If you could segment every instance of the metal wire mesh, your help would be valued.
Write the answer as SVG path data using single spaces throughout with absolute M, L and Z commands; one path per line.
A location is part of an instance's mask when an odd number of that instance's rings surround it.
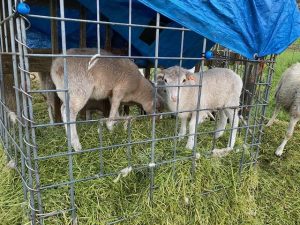
M 200 157 L 210 158 L 211 150 L 218 146 L 224 147 L 227 143 L 226 138 L 219 141 L 211 137 L 216 131 L 216 121 L 207 121 L 197 128 L 195 133 L 183 136 L 195 135 L 193 151 L 185 151 L 179 141 L 180 136 L 178 132 L 180 122 L 177 115 L 183 111 L 172 112 L 168 111 L 160 112 L 155 111 L 156 101 L 153 107 L 155 113 L 148 115 L 141 115 L 136 107 L 127 117 L 117 118 L 121 122 L 127 122 L 126 132 L 119 126 L 110 134 L 103 125 L 108 118 L 79 119 L 75 122 L 70 120 L 69 99 L 69 85 L 67 61 L 68 57 L 90 58 L 94 55 L 73 55 L 67 54 L 66 22 L 78 23 L 96 24 L 97 30 L 97 48 L 99 53 L 102 45 L 100 37 L 100 26 L 122 26 L 128 29 L 128 47 L 126 55 L 101 55 L 100 57 L 154 60 L 154 65 L 150 66 L 151 78 L 155 88 L 154 96 L 156 100 L 158 89 L 162 87 L 158 84 L 157 75 L 160 69 L 160 62 L 164 60 L 174 60 L 174 64 L 181 66 L 184 60 L 192 60 L 199 64 L 200 78 L 207 68 L 220 67 L 230 68 L 242 77 L 244 85 L 240 101 L 240 122 L 238 128 L 238 135 L 240 152 L 234 150 L 231 154 L 237 154 L 240 158 L 239 171 L 256 162 L 263 133 L 263 126 L 271 81 L 274 70 L 275 56 L 271 56 L 254 60 L 247 59 L 219 45 L 215 45 L 213 50 L 215 57 L 209 60 L 205 58 L 206 46 L 206 39 L 203 44 L 203 50 L 199 53 L 199 57 L 185 57 L 183 53 L 185 34 L 191 31 L 183 27 L 175 27 L 161 26 L 159 13 L 156 14 L 155 25 L 137 24 L 132 23 L 132 0 L 128 0 L 128 23 L 101 20 L 101 12 L 100 1 L 94 1 L 97 9 L 97 18 L 93 19 L 65 18 L 65 0 L 60 0 L 58 5 L 59 15 L 51 16 L 31 14 L 24 16 L 15 12 L 17 1 L 1 1 L 2 11 L 0 19 L 1 52 L 0 67 L 1 94 L 0 99 L 0 127 L 1 141 L 8 158 L 13 164 L 23 183 L 24 199 L 28 200 L 31 224 L 47 224 L 47 218 L 69 216 L 73 224 L 77 224 L 77 211 L 80 206 L 76 204 L 75 194 L 77 186 L 83 182 L 127 175 L 132 170 L 133 174 L 142 171 L 148 172 L 149 184 L 148 198 L 151 204 L 155 203 L 155 190 L 157 186 L 155 178 L 159 169 L 171 164 L 172 170 L 172 175 L 176 176 L 179 162 L 190 162 L 190 171 L 191 183 L 197 171 L 196 164 Z M 60 30 L 61 55 L 53 50 L 49 52 L 37 52 L 27 46 L 26 31 L 29 27 L 31 18 L 54 21 L 59 22 Z M 45 58 L 50 61 L 56 57 L 62 57 L 64 61 L 64 89 L 41 89 L 36 77 L 31 74 L 38 71 L 31 70 L 31 60 Z M 132 32 L 138 28 L 152 29 L 155 34 L 155 54 L 151 56 L 138 56 L 132 54 Z M 41 98 L 41 94 L 62 92 L 66 101 L 66 123 L 58 122 L 50 123 L 46 112 L 45 101 Z M 181 33 L 181 46 L 173 46 L 180 49 L 180 56 L 161 56 L 159 51 L 160 33 L 163 29 Z M 53 208 L 44 206 L 50 199 L 51 191 L 59 189 L 62 196 L 67 196 L 61 208 Z M 80 140 L 84 142 L 82 150 L 74 151 L 71 144 L 71 125 L 76 123 L 79 131 Z M 117 155 L 121 162 L 111 162 L 109 158 L 110 154 Z M 202 79 L 199 80 L 198 104 L 200 107 Z M 113 224 L 126 220 L 125 215 L 106 224 Z M 226 127 L 227 138 L 231 136 L 233 128 Z M 79 161 L 81 157 L 91 158 L 93 162 Z M 213 191 L 225 188 L 223 184 L 219 184 Z M 12 112 L 16 113 L 16 123 L 11 118 Z M 197 122 L 199 112 L 208 109 L 198 109 L 197 114 Z M 157 148 L 165 150 L 163 155 Z M 160 121 L 156 116 L 165 117 Z M 68 176 L 59 176 L 64 173 Z

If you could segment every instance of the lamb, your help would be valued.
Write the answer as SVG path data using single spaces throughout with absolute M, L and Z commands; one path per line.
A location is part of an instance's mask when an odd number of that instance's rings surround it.
M 276 102 L 276 106 L 272 117 L 269 121 L 266 126 L 271 126 L 273 123 L 281 108 L 282 107 L 285 111 L 289 112 L 290 120 L 288 128 L 285 136 L 281 144 L 277 149 L 275 153 L 277 156 L 281 156 L 283 152 L 285 146 L 288 140 L 292 137 L 294 130 L 295 125 L 296 125 L 300 118 L 300 63 L 296 63 L 290 67 L 284 72 L 282 77 L 277 87 L 275 95 Z
M 66 61 L 68 74 L 69 96 L 70 121 L 75 123 L 77 114 L 85 105 L 89 99 L 95 99 L 97 100 L 109 98 L 111 102 L 111 107 L 109 117 L 106 123 L 108 129 L 112 131 L 115 121 L 112 120 L 118 116 L 118 109 L 121 102 L 134 102 L 140 104 L 147 113 L 152 113 L 154 101 L 153 94 L 154 89 L 150 82 L 142 76 L 138 68 L 131 60 L 122 58 L 112 58 L 106 57 L 102 58 L 97 56 L 97 49 L 86 49 L 71 49 L 67 50 L 67 54 L 86 55 L 95 55 L 93 58 L 81 57 L 67 57 Z M 57 89 L 64 89 L 64 61 L 62 57 L 54 59 L 51 68 L 51 77 Z M 81 147 L 76 128 L 76 124 L 70 124 L 71 130 L 71 144 L 75 151 L 80 151 Z M 61 111 L 63 121 L 66 122 L 66 102 L 64 93 L 59 92 L 58 95 L 62 102 Z M 156 98 L 156 107 L 160 109 L 162 98 Z M 113 55 L 101 49 L 101 55 Z
M 243 84 L 241 78 L 231 70 L 223 68 L 215 68 L 204 72 L 203 74 L 201 96 L 199 108 L 198 124 L 202 123 L 206 117 L 210 116 L 211 111 L 218 110 L 219 119 L 217 123 L 217 130 L 215 133 L 215 138 L 219 138 L 224 133 L 224 129 L 227 123 L 227 119 L 228 117 L 233 129 L 230 141 L 227 148 L 221 149 L 214 149 L 212 153 L 215 156 L 221 156 L 226 154 L 233 149 L 235 142 L 238 124 L 239 121 L 238 114 L 239 101 Z M 179 135 L 181 139 L 186 135 L 186 126 L 188 117 L 191 116 L 189 124 L 189 135 L 186 148 L 190 149 L 194 149 L 194 137 L 196 125 L 197 106 L 199 86 L 187 86 L 190 85 L 199 85 L 199 74 L 194 74 L 185 69 L 178 66 L 174 66 L 164 70 L 157 76 L 162 76 L 166 84 L 167 98 L 167 103 L 170 110 L 176 113 L 177 109 L 177 98 L 178 100 L 178 111 L 192 111 L 190 112 L 181 112 L 178 115 L 181 120 L 181 125 Z M 178 84 L 182 86 L 178 90 Z

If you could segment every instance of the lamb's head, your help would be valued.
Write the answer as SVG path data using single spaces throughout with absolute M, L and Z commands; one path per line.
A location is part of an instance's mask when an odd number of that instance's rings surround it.
M 194 78 L 193 73 L 192 73 L 185 69 L 178 66 L 174 66 L 169 68 L 162 70 L 159 75 L 158 73 L 158 78 L 164 81 L 165 86 L 166 94 L 167 101 L 176 102 L 177 102 L 177 97 L 181 95 L 180 94 L 182 88 L 178 87 L 184 85 L 188 83 L 190 84 L 190 82 L 186 82 L 191 80 Z
M 153 98 L 154 95 L 155 97 L 155 92 L 154 94 L 155 89 L 153 87 L 153 92 L 151 96 L 151 101 L 147 102 L 146 102 L 143 104 L 143 108 L 146 112 L 148 114 L 154 113 L 154 103 L 155 105 L 155 112 L 163 112 L 163 111 L 165 107 L 165 102 L 162 96 L 157 92 L 156 94 L 156 98 Z M 149 104 L 150 103 L 152 104 Z

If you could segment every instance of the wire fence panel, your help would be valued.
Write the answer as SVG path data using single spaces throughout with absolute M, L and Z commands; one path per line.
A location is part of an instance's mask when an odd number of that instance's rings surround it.
M 115 224 L 141 217 L 141 209 L 149 207 L 149 215 L 143 215 L 151 218 L 150 209 L 169 195 L 168 187 L 188 192 L 177 192 L 188 206 L 190 201 L 197 201 L 198 194 L 205 195 L 232 187 L 230 182 L 220 182 L 231 172 L 224 169 L 232 160 L 238 162 L 236 167 L 240 174 L 247 168 L 256 163 L 259 153 L 275 62 L 275 55 L 250 60 L 217 44 L 211 48 L 211 42 L 204 37 L 197 57 L 185 54 L 192 31 L 180 26 L 173 26 L 174 22 L 157 13 L 150 23 L 138 23 L 135 17 L 134 1 L 128 0 L 128 21 L 109 20 L 102 13 L 102 1 L 95 1 L 96 15 L 90 16 L 83 5 L 62 0 L 50 3 L 46 1 L 26 1 L 33 7 L 42 7 L 47 9 L 23 15 L 16 11 L 18 1 L 1 1 L 0 30 L 0 129 L 1 141 L 8 159 L 8 166 L 14 168 L 20 176 L 31 224 L 89 224 L 85 221 L 92 213 L 100 224 Z M 237 105 L 230 104 L 231 98 L 225 95 L 226 105 L 217 103 L 227 85 L 226 72 L 237 74 L 243 84 Z M 153 44 L 153 55 L 142 55 L 134 45 L 136 32 L 141 32 L 140 38 L 148 45 Z M 164 32 L 168 32 L 169 38 L 178 37 L 177 54 L 166 56 L 164 47 L 165 39 Z M 43 36 L 35 27 L 41 21 L 51 25 L 51 38 Z M 209 71 L 219 71 L 213 68 L 222 68 L 222 74 L 208 87 Z M 167 61 L 178 68 L 172 76 L 167 74 L 168 69 L 163 66 Z M 210 164 L 214 165 L 209 174 L 198 176 L 202 169 Z M 200 194 L 195 185 L 199 179 L 204 179 Z M 127 37 L 120 37 L 114 27 L 121 27 Z M 35 37 L 44 47 L 35 47 L 30 43 Z M 187 70 L 182 66 L 193 61 L 194 68 Z M 175 74 L 180 75 L 172 85 L 168 80 Z M 116 36 L 126 44 L 120 47 L 115 41 Z M 238 82 L 229 87 L 226 94 L 236 89 Z M 194 95 L 183 96 L 184 90 L 194 91 Z M 209 98 L 217 100 L 205 105 Z M 193 222 L 192 215 L 194 211 L 190 210 L 190 222 Z M 80 40 L 75 47 L 69 43 Z M 92 32 L 94 40 L 87 38 Z M 76 31 L 69 35 L 73 26 Z M 223 157 L 218 161 L 213 161 L 217 157 Z M 70 17 L 70 10 L 76 15 Z

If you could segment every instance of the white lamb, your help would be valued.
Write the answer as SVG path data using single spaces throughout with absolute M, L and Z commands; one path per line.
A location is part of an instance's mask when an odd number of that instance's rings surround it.
M 284 72 L 282 77 L 279 83 L 275 94 L 276 102 L 276 106 L 272 117 L 266 126 L 271 126 L 279 112 L 281 107 L 285 110 L 290 113 L 290 122 L 288 127 L 287 132 L 281 144 L 277 149 L 275 153 L 277 156 L 281 156 L 284 148 L 288 140 L 292 137 L 294 130 L 295 125 L 296 125 L 300 118 L 300 63 L 296 63 L 290 67 Z
M 198 124 L 202 123 L 206 117 L 210 116 L 210 113 L 215 110 L 218 110 L 219 119 L 217 123 L 217 130 L 215 134 L 215 138 L 219 138 L 224 132 L 227 122 L 228 117 L 233 130 L 230 142 L 228 143 L 228 147 L 223 149 L 213 149 L 213 155 L 217 156 L 221 156 L 226 154 L 233 149 L 235 142 L 238 124 L 239 121 L 238 114 L 239 101 L 243 84 L 241 78 L 231 70 L 223 68 L 214 68 L 203 73 L 201 96 L 199 110 Z M 186 135 L 186 126 L 188 117 L 192 116 L 189 123 L 189 135 L 186 148 L 190 149 L 194 149 L 194 137 L 196 126 L 197 105 L 199 86 L 187 86 L 190 85 L 198 85 L 200 76 L 196 74 L 191 73 L 186 69 L 175 66 L 164 70 L 158 76 L 162 76 L 166 84 L 167 96 L 167 103 L 170 110 L 176 113 L 177 109 L 177 99 L 178 97 L 178 111 L 192 111 L 179 113 L 178 115 L 181 120 L 181 124 L 179 136 L 183 136 Z M 180 87 L 178 91 L 178 83 Z

